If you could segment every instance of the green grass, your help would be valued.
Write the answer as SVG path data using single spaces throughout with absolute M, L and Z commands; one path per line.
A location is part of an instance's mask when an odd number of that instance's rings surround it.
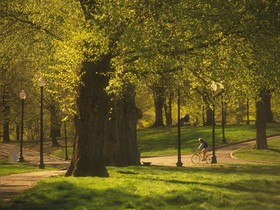
M 8 175 L 12 174 L 21 173 L 32 172 L 37 170 L 38 169 L 33 166 L 32 166 L 20 163 L 8 162 L 0 161 L 0 176 Z
M 58 209 L 85 209 L 182 209 L 257 209 L 280 209 L 280 166 L 276 165 L 237 165 L 217 166 L 199 168 L 195 167 L 182 168 L 174 167 L 169 167 L 145 166 L 121 168 L 108 167 L 110 178 L 85 177 L 81 178 L 69 177 L 48 178 L 43 180 L 33 188 L 20 195 L 9 203 L 3 204 L 3 209 L 9 210 L 10 209 L 32 210 L 39 209 L 49 210 Z
M 138 149 L 142 156 L 152 156 L 177 155 L 177 127 L 161 127 L 159 128 L 144 128 L 138 129 L 137 135 L 138 141 Z M 182 154 L 190 154 L 194 152 L 198 146 L 198 138 L 200 137 L 205 139 L 209 143 L 210 147 L 212 143 L 212 126 L 207 126 L 199 127 L 181 126 L 181 132 Z M 225 127 L 225 136 L 228 143 L 238 142 L 249 139 L 254 139 L 256 135 L 255 125 L 229 125 Z M 267 124 L 267 135 L 273 135 L 280 134 L 280 124 Z M 222 145 L 221 141 L 222 137 L 222 131 L 221 126 L 216 126 L 216 146 L 218 147 Z M 63 148 L 53 152 L 52 155 L 65 159 L 65 152 Z M 68 147 L 68 154 L 70 158 L 72 155 L 72 148 Z
M 250 147 L 245 147 L 238 150 L 234 151 L 233 155 L 236 157 L 247 160 L 251 161 L 264 162 L 268 162 L 279 163 L 280 165 L 280 139 L 276 140 L 268 141 L 268 149 L 262 150 L 256 150 Z
M 162 127 L 160 128 L 147 128 L 138 130 L 138 145 L 141 156 L 160 155 L 177 155 L 177 127 Z M 182 153 L 187 154 L 194 152 L 198 145 L 198 138 L 200 137 L 205 139 L 211 147 L 212 139 L 212 126 L 194 127 L 186 126 L 182 126 L 181 131 Z M 225 127 L 225 136 L 228 143 L 232 143 L 255 138 L 256 132 L 255 125 L 230 125 Z M 280 134 L 280 124 L 268 124 L 267 129 L 267 135 L 271 135 Z M 222 145 L 221 141 L 222 137 L 222 131 L 221 126 L 216 126 L 216 146 L 218 147 Z

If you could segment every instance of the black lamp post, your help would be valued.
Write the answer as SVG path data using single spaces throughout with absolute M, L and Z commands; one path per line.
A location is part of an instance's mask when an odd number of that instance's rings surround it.
M 183 165 L 183 164 L 181 160 L 181 128 L 180 113 L 180 88 L 178 88 L 178 126 L 177 124 L 178 130 L 178 160 L 176 164 L 178 167 L 182 167 Z
M 215 154 L 215 148 L 216 150 L 215 145 L 215 97 L 216 97 L 223 93 L 224 89 L 224 85 L 220 83 L 218 83 L 218 84 L 220 88 L 221 92 L 215 95 L 215 91 L 216 92 L 218 88 L 217 84 L 213 81 L 212 80 L 211 88 L 213 96 L 212 105 L 213 106 L 213 110 L 212 115 L 213 113 L 212 120 L 212 158 L 211 163 L 213 164 L 217 163 L 217 158 Z
M 222 104 L 221 103 L 222 107 L 222 143 L 225 144 L 227 143 L 225 136 L 225 122 L 226 124 L 225 120 L 226 122 L 225 117 L 226 119 L 225 115 L 224 104 L 223 92 L 221 96 Z M 224 89 L 224 87 L 221 83 L 220 85 L 221 91 L 225 90 Z
M 217 158 L 215 154 L 215 103 L 214 99 L 215 101 L 215 97 L 214 94 L 216 90 L 217 92 L 217 86 L 215 82 L 212 82 L 211 87 L 211 88 L 213 95 L 213 100 L 212 107 L 213 105 L 212 112 L 212 158 L 211 162 L 212 164 L 217 163 Z
M 40 110 L 40 158 L 39 169 L 44 169 L 45 167 L 45 165 L 43 159 L 43 94 L 44 86 L 46 85 L 46 81 L 45 81 L 44 77 L 40 77 L 38 81 L 39 86 L 40 88 L 41 96 L 40 103 L 41 101 Z
M 65 141 L 65 160 L 69 160 L 67 146 L 67 133 L 66 129 L 67 131 L 66 126 L 66 119 L 64 122 L 64 127 Z
M 65 144 L 65 160 L 69 160 L 67 146 L 67 124 L 68 116 L 67 116 L 63 118 L 62 121 L 64 125 L 64 130 Z M 66 109 L 64 107 L 62 110 L 63 113 L 66 113 Z
M 21 128 L 20 143 L 20 154 L 17 161 L 20 162 L 24 162 L 23 153 L 23 129 L 24 125 L 23 127 L 24 111 L 24 102 L 26 98 L 26 94 L 23 89 L 20 94 L 21 104 L 21 109 L 22 107 L 21 114 Z

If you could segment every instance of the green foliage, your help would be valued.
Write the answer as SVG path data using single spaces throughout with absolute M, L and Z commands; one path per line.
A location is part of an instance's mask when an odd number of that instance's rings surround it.
M 47 209 L 145 209 L 219 209 L 223 208 L 232 209 L 277 209 L 280 207 L 279 200 L 279 180 L 275 178 L 280 175 L 280 170 L 279 166 L 263 165 L 238 165 L 232 166 L 228 166 L 200 168 L 194 167 L 189 168 L 165 167 L 157 167 L 153 166 L 147 167 L 109 168 L 110 178 L 93 178 L 87 177 L 81 178 L 67 177 L 50 178 L 42 181 L 30 190 L 20 195 L 9 203 L 2 204 L 5 209 L 36 209 L 40 208 Z
M 86 1 L 89 7 L 82 7 L 79 1 L 48 0 L 44 1 L 27 0 L 23 2 L 19 0 L 2 0 L 0 4 L 0 27 L 2 41 L 0 48 L 0 84 L 9 86 L 10 103 L 13 117 L 18 116 L 18 108 L 19 104 L 13 103 L 18 97 L 19 90 L 27 89 L 30 110 L 38 106 L 37 95 L 38 97 L 37 78 L 42 74 L 47 77 L 46 98 L 59 104 L 59 109 L 64 108 L 69 115 L 78 113 L 75 102 L 78 95 L 78 87 L 80 83 L 81 70 L 83 62 L 96 61 L 104 54 L 112 54 L 110 78 L 110 84 L 107 88 L 107 92 L 121 95 L 131 83 L 140 88 L 144 85 L 165 87 L 168 93 L 173 93 L 180 86 L 184 96 L 188 99 L 187 109 L 196 112 L 195 117 L 199 116 L 203 105 L 208 105 L 213 100 L 209 87 L 212 81 L 223 82 L 225 86 L 224 99 L 229 109 L 237 110 L 246 99 L 256 100 L 261 89 L 276 91 L 280 84 L 279 51 L 279 0 L 273 1 L 252 0 L 212 1 L 203 0 L 155 1 L 122 0 L 114 1 Z M 36 122 L 35 114 L 30 114 L 29 118 Z M 141 100 L 147 96 L 140 95 Z M 276 103 L 274 110 L 278 107 Z

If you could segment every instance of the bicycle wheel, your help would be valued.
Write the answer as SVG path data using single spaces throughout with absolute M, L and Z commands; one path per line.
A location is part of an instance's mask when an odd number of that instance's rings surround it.
M 209 155 L 206 155 L 206 161 L 205 159 L 206 163 L 211 163 L 212 159 L 212 158 L 211 154 L 207 154 Z
M 197 154 L 193 154 L 191 157 L 191 162 L 194 164 L 198 164 L 200 161 L 200 156 Z

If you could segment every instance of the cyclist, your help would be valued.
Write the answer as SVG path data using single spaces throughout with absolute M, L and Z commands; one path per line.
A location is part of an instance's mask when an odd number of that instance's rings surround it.
M 197 149 L 197 151 L 198 151 L 202 152 L 203 156 L 203 159 L 201 160 L 205 160 L 209 145 L 208 147 L 208 145 L 206 141 L 205 141 L 201 138 L 198 139 L 200 143 Z

